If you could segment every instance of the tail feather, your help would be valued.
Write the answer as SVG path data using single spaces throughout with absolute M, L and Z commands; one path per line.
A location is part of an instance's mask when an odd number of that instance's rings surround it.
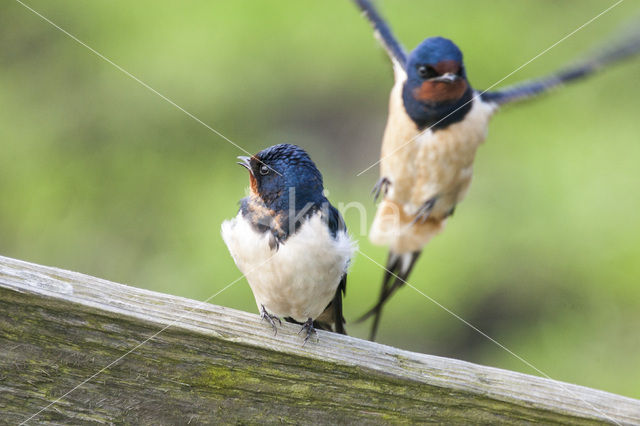
M 373 307 L 359 318 L 356 322 L 361 322 L 374 315 L 374 319 L 370 333 L 369 339 L 374 342 L 382 313 L 382 308 L 389 298 L 405 283 L 422 251 L 417 251 L 404 254 L 398 254 L 390 251 L 378 301 Z
M 334 331 L 337 333 L 346 335 L 345 320 L 343 314 L 342 299 L 346 292 L 346 273 L 342 278 L 333 300 L 333 313 Z
M 398 271 L 401 257 L 390 250 L 388 257 L 378 300 L 377 304 L 372 308 L 356 320 L 356 322 L 362 322 L 366 320 L 376 313 L 387 298 L 391 287 L 392 287 L 394 275 Z

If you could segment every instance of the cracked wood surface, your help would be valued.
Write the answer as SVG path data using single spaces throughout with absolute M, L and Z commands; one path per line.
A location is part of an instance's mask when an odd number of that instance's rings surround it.
M 0 257 L 0 423 L 19 424 L 54 401 L 58 402 L 29 420 L 29 424 L 110 424 L 179 424 L 280 422 L 302 424 L 439 422 L 444 423 L 485 423 L 640 424 L 640 401 L 571 384 L 451 359 L 409 352 L 359 339 L 320 331 L 318 343 L 314 340 L 302 347 L 297 325 L 284 324 L 276 336 L 257 315 L 174 296 L 139 289 L 77 273 Z M 152 336 L 154 337 L 69 394 L 73 388 Z

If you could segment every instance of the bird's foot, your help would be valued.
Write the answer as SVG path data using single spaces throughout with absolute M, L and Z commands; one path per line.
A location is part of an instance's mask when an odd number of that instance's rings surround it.
M 281 325 L 283 324 L 282 323 L 279 317 L 270 313 L 266 311 L 264 305 L 261 305 L 260 315 L 262 320 L 267 320 L 271 325 L 274 331 L 274 336 L 278 334 L 277 333 L 276 321 Z
M 311 335 L 315 333 L 316 334 L 316 338 L 318 341 L 317 334 L 317 333 L 313 325 L 313 321 L 310 317 L 302 326 L 298 334 L 303 333 L 301 332 L 306 331 L 306 333 L 302 347 L 303 346 L 304 347 L 309 339 L 310 339 Z
M 374 200 L 376 203 L 378 199 L 381 193 L 382 193 L 383 197 L 387 192 L 388 191 L 388 187 L 391 183 L 388 178 L 384 177 L 381 177 L 374 186 L 371 193 L 372 193 Z
M 437 197 L 433 197 L 424 203 L 418 210 L 415 217 L 411 223 L 413 225 L 419 222 L 422 223 L 426 222 L 435 204 Z
M 450 217 L 454 215 L 456 207 L 457 206 L 455 206 L 451 208 L 447 213 L 446 217 Z

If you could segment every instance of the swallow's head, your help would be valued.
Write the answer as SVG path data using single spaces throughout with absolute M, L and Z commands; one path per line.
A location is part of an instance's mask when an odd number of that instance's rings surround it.
M 465 93 L 469 87 L 466 77 L 463 61 L 463 56 L 460 50 L 451 40 L 440 37 L 432 37 L 426 39 L 415 49 L 410 54 L 407 63 L 407 80 L 405 84 L 405 90 L 410 97 L 419 102 L 436 104 L 441 103 L 452 103 L 460 99 Z
M 275 211 L 279 211 L 293 207 L 297 210 L 299 206 L 303 206 L 309 203 L 319 203 L 324 199 L 323 190 L 323 180 L 321 174 L 307 153 L 301 148 L 295 145 L 287 144 L 280 144 L 269 147 L 250 157 L 238 157 L 241 161 L 237 163 L 249 170 L 252 195 L 260 197 L 266 206 Z M 295 201 L 291 206 L 289 200 L 295 196 Z
M 457 108 L 463 98 L 470 97 L 470 88 L 460 50 L 451 40 L 441 37 L 429 37 L 413 50 L 409 56 L 406 67 L 407 77 L 402 93 L 405 109 L 409 115 L 419 127 L 433 124 Z

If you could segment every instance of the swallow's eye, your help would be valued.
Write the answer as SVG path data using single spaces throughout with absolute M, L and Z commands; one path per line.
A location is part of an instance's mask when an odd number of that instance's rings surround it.
M 420 77 L 425 79 L 430 78 L 436 77 L 438 76 L 438 72 L 431 66 L 427 65 L 420 65 L 417 70 Z
M 262 175 L 266 175 L 270 172 L 269 167 L 264 164 L 262 164 L 260 168 L 260 174 Z

